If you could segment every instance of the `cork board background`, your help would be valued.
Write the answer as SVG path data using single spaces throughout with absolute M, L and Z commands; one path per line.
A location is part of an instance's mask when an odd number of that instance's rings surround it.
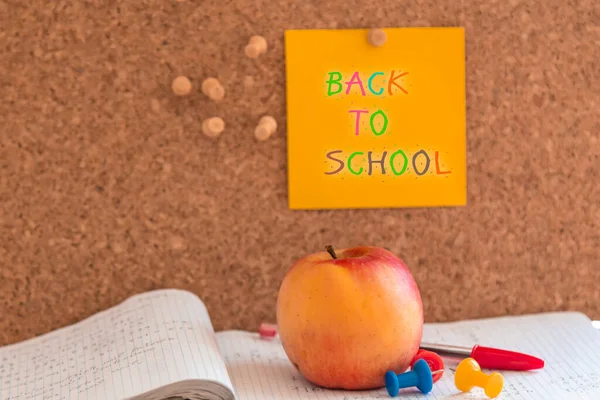
M 600 6 L 596 0 L 497 1 L 469 0 L 367 1 L 209 1 L 205 0 L 83 1 L 0 1 L 0 345 L 15 342 L 79 321 L 136 293 L 167 286 L 191 290 L 205 300 L 216 329 L 254 329 L 262 320 L 273 320 L 277 290 L 284 273 L 296 258 L 330 244 L 340 247 L 362 244 L 386 246 L 406 260 L 421 288 L 427 322 L 555 310 L 579 310 L 594 318 L 600 318 L 600 66 Z M 468 206 L 460 208 L 319 211 L 293 212 L 287 209 L 284 61 L 283 34 L 285 28 L 360 28 L 375 26 L 461 26 L 465 28 L 467 61 Z M 277 118 L 280 130 L 269 140 L 258 144 L 252 135 L 256 122 L 265 113 Z M 217 76 L 226 88 L 225 100 L 216 105 L 201 94 L 199 84 L 207 76 Z M 252 34 L 265 35 L 271 47 L 264 57 L 251 61 L 242 52 Z M 205 137 L 200 130 L 203 118 L 223 116 L 227 128 L 217 140 Z M 193 94 L 182 99 L 170 92 L 171 80 L 181 73 L 193 81 Z

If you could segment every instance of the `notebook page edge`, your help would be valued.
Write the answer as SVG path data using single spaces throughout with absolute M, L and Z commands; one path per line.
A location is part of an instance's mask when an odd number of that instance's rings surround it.
M 531 313 L 508 315 L 501 315 L 493 317 L 488 317 L 463 319 L 444 321 L 439 321 L 425 322 L 424 326 L 436 326 L 451 325 L 470 324 L 474 323 L 483 324 L 490 322 L 498 322 L 524 320 L 535 318 L 557 317 L 562 318 L 574 318 L 576 317 L 588 321 L 592 327 L 592 319 L 584 313 L 579 311 L 570 310 L 568 311 L 553 311 L 537 313 Z
M 230 388 L 215 380 L 190 379 L 176 382 L 133 396 L 127 398 L 122 400 L 170 400 L 172 399 L 185 400 L 195 394 L 206 391 L 212 394 L 215 399 L 226 400 L 236 400 L 235 392 Z M 217 387 L 223 393 L 217 393 Z
M 71 324 L 57 328 L 53 330 L 28 339 L 5 345 L 0 347 L 0 356 L 3 351 L 13 350 L 21 346 L 25 347 L 27 345 L 53 338 L 53 337 L 62 335 L 76 328 L 80 328 L 85 325 L 90 324 L 96 320 L 101 319 L 102 317 L 112 313 L 132 302 L 138 299 L 161 293 L 186 293 L 193 296 L 201 302 L 205 309 L 204 303 L 196 295 L 191 292 L 179 289 L 158 289 L 154 290 L 138 293 L 128 297 L 108 308 L 99 311 Z M 214 330 L 211 322 L 211 328 Z
M 62 380 L 65 375 L 69 376 L 82 370 L 96 377 L 97 372 L 88 372 L 90 367 L 102 370 L 102 382 L 89 388 L 87 376 L 81 380 L 83 392 L 91 390 L 96 394 L 90 398 L 102 398 L 106 396 L 132 396 L 142 392 L 155 389 L 189 379 L 202 379 L 215 382 L 233 392 L 233 387 L 215 338 L 211 319 L 203 302 L 193 293 L 177 289 L 158 289 L 134 295 L 111 307 L 98 312 L 78 322 L 30 339 L 5 346 L 0 348 L 0 360 L 4 356 L 13 362 L 0 376 L 13 377 L 26 372 L 37 352 L 45 353 L 65 366 L 67 362 L 67 356 L 55 351 L 57 345 L 72 347 L 72 351 L 78 348 L 79 354 L 76 358 L 83 363 L 69 365 L 67 372 L 62 374 L 40 371 L 49 379 L 35 385 L 34 391 L 57 393 L 56 380 Z M 138 324 L 135 339 L 132 332 L 121 334 L 112 322 L 121 321 L 129 315 L 127 325 Z M 96 335 L 104 335 L 109 340 L 118 340 L 102 350 L 92 343 Z M 171 369 L 159 358 L 145 351 L 156 346 L 158 352 L 164 345 L 165 360 L 170 359 Z M 161 372 L 163 377 L 156 382 L 151 377 L 143 377 L 146 370 L 150 373 L 151 366 L 154 373 Z M 0 400 L 13 393 L 5 386 L 0 386 Z M 123 370 L 123 377 L 109 374 L 119 358 L 116 370 Z M 148 355 L 155 364 L 141 364 Z M 29 389 L 23 384 L 18 384 L 17 392 Z M 136 362 L 141 355 L 140 364 L 129 364 L 130 358 Z M 139 323 L 148 335 L 143 339 Z M 69 383 L 66 391 L 77 390 L 70 387 L 76 383 Z M 109 368 L 106 382 L 104 374 L 105 368 Z M 166 334 L 167 330 L 178 329 L 172 334 Z M 139 308 L 142 304 L 146 307 L 144 312 Z M 160 326 L 163 333 L 153 329 Z M 163 366 L 156 364 L 156 358 Z M 178 354 L 169 353 L 174 349 Z M 90 382 L 94 385 L 94 377 Z

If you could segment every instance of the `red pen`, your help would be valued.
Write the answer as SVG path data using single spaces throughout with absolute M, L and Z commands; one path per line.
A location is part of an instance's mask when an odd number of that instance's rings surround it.
M 420 348 L 443 354 L 473 358 L 478 362 L 481 368 L 504 370 L 511 370 L 522 371 L 544 368 L 544 360 L 527 354 L 511 351 L 487 347 L 476 345 L 471 348 L 439 344 L 421 343 Z

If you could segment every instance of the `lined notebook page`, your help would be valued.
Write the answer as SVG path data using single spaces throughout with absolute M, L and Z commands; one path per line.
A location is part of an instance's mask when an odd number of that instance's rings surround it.
M 477 344 L 495 346 L 530 353 L 544 359 L 546 364 L 544 369 L 537 371 L 520 372 L 498 371 L 505 377 L 505 387 L 498 399 L 514 399 L 533 400 L 600 399 L 600 333 L 593 328 L 589 318 L 577 313 L 549 313 L 532 316 L 524 316 L 441 324 L 425 324 L 423 341 L 470 346 Z M 312 385 L 299 374 L 288 360 L 278 338 L 266 340 L 253 333 L 233 331 L 217 333 L 217 340 L 226 363 L 239 400 L 283 400 L 287 399 L 304 400 L 361 400 L 390 398 L 385 389 L 358 392 L 326 390 Z M 442 379 L 435 384 L 433 391 L 426 396 L 414 389 L 401 389 L 401 399 L 487 399 L 482 389 L 476 388 L 468 393 L 459 393 L 454 384 L 454 370 L 459 360 L 444 358 L 446 368 Z
M 225 365 L 219 354 L 212 325 L 203 303 L 195 296 L 187 292 L 175 290 L 161 290 L 135 296 L 115 307 L 93 316 L 79 323 L 21 343 L 0 348 L 0 400 L 14 400 L 121 399 L 133 397 L 161 386 L 184 380 L 197 379 L 212 380 L 232 389 Z

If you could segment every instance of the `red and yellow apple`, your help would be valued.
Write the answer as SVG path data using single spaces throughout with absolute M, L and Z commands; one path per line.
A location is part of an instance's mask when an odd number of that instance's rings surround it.
M 289 359 L 307 380 L 318 386 L 333 389 L 358 390 L 378 388 L 384 386 L 384 375 L 389 369 L 401 374 L 406 371 L 419 348 L 423 326 L 423 309 L 419 289 L 410 271 L 400 258 L 386 249 L 368 246 L 362 246 L 345 249 L 319 252 L 300 258 L 287 272 L 280 287 L 277 300 L 277 319 L 278 331 L 284 349 Z

